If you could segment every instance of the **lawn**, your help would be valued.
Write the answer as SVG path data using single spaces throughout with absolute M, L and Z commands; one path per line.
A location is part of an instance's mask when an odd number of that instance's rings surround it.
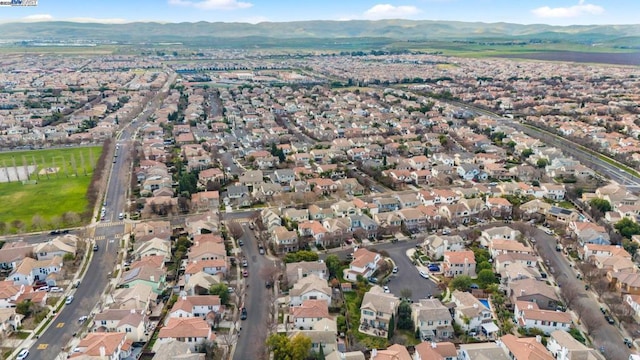
M 6 169 L 15 167 L 23 174 L 19 181 L 13 176 L 11 182 L 0 183 L 0 233 L 59 228 L 59 227 L 75 225 L 80 222 L 79 215 L 87 210 L 88 202 L 86 195 L 93 173 L 93 169 L 102 151 L 102 147 L 77 147 L 60 149 L 10 152 L 0 153 L 0 177 L 7 177 Z M 27 180 L 24 170 L 25 166 L 35 166 L 36 170 L 29 175 Z M 47 174 L 41 171 L 48 168 L 53 170 Z

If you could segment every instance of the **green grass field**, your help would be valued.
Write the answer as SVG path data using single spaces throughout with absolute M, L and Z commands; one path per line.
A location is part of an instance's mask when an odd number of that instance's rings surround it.
M 86 195 L 93 173 L 93 169 L 102 152 L 102 147 L 77 147 L 49 150 L 21 151 L 0 153 L 0 168 L 17 166 L 19 169 L 25 165 L 36 165 L 38 169 L 29 176 L 29 182 L 15 181 L 8 183 L 0 183 L 0 233 L 4 233 L 57 228 L 76 225 L 80 222 L 80 214 L 87 210 L 88 202 Z M 38 174 L 41 169 L 52 168 L 58 171 L 47 174 Z M 0 169 L 0 175 L 4 169 Z

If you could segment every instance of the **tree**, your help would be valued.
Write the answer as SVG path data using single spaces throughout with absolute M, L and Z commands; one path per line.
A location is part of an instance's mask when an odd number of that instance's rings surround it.
M 287 253 L 284 258 L 284 262 L 287 263 L 297 262 L 304 261 L 318 261 L 319 257 L 318 254 L 312 251 L 302 250 L 299 251 L 291 253 Z
M 333 277 L 338 278 L 340 274 L 341 262 L 338 256 L 333 254 L 326 257 L 325 262 L 326 266 L 329 273 L 330 277 Z
M 604 199 L 595 198 L 591 200 L 590 200 L 589 204 L 590 206 L 595 208 L 601 212 L 604 213 L 611 211 L 612 208 L 610 202 Z
M 403 300 L 398 307 L 398 320 L 397 325 L 398 329 L 407 330 L 414 330 L 414 324 L 412 318 L 412 310 L 409 303 Z
M 29 300 L 25 300 L 20 302 L 16 305 L 16 313 L 23 315 L 27 318 L 32 312 L 32 307 L 33 303 Z
M 42 229 L 45 223 L 44 219 L 38 214 L 34 214 L 36 215 L 33 215 L 32 220 L 31 219 L 32 228 Z
M 497 282 L 497 279 L 493 270 L 489 269 L 484 269 L 479 272 L 477 277 L 477 281 L 478 281 L 481 288 L 485 289 L 488 285 L 493 284 Z
M 402 288 L 400 295 L 401 293 L 401 297 L 405 299 L 410 299 L 412 296 L 412 290 L 407 288 L 403 289 Z
M 484 270 L 488 269 L 492 269 L 492 264 L 487 261 L 482 261 L 481 263 L 480 261 L 476 267 L 476 271 L 479 273 Z
M 225 305 L 229 305 L 230 296 L 229 295 L 228 287 L 224 284 L 220 283 L 221 284 L 216 284 L 211 286 L 209 290 L 209 294 L 212 295 L 218 295 L 220 299 L 220 302 Z
M 287 335 L 274 333 L 267 338 L 266 344 L 268 348 L 273 354 L 273 360 L 304 360 L 308 357 L 312 344 L 310 338 L 301 334 L 296 335 L 290 339 Z
M 548 160 L 544 159 L 545 158 L 541 158 L 537 160 L 536 165 L 539 168 L 545 168 L 548 164 Z
M 457 290 L 464 291 L 468 290 L 471 286 L 473 282 L 473 281 L 470 276 L 465 275 L 461 275 L 456 277 L 451 281 L 450 286 L 452 289 Z
M 614 226 L 614 228 L 619 231 L 621 235 L 628 239 L 629 239 L 634 235 L 640 234 L 640 224 L 637 223 L 626 217 L 618 221 Z
M 389 339 L 389 340 L 393 338 L 395 329 L 395 314 L 392 314 L 388 325 L 388 334 L 387 339 Z

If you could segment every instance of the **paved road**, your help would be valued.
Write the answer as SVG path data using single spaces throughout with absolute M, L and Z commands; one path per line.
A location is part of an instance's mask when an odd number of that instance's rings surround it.
M 110 278 L 110 274 L 116 263 L 121 238 L 124 232 L 124 224 L 118 220 L 118 214 L 124 211 L 126 201 L 125 194 L 128 187 L 131 161 L 129 154 L 133 145 L 133 137 L 137 128 L 143 125 L 147 118 L 162 103 L 162 99 L 166 96 L 169 86 L 176 79 L 174 74 L 158 94 L 147 106 L 140 115 L 124 128 L 118 138 L 120 146 L 119 154 L 115 163 L 107 162 L 112 166 L 109 171 L 110 179 L 105 195 L 107 211 L 104 222 L 97 224 L 94 236 L 95 242 L 98 246 L 98 251 L 93 253 L 93 257 L 80 286 L 72 292 L 75 299 L 71 304 L 64 307 L 56 316 L 49 327 L 31 347 L 29 360 L 51 360 L 56 359 L 59 353 L 82 327 L 77 321 L 81 316 L 88 315 L 101 300 L 101 296 L 108 285 Z M 38 235 L 28 241 L 39 238 L 43 235 Z
M 241 238 L 244 243 L 242 250 L 249 263 L 247 283 L 249 287 L 246 291 L 245 301 L 244 305 L 247 310 L 247 319 L 240 325 L 242 326 L 241 335 L 236 345 L 236 350 L 233 358 L 236 360 L 255 359 L 263 359 L 267 330 L 268 311 L 267 306 L 273 306 L 273 304 L 266 301 L 269 289 L 266 289 L 264 280 L 262 275 L 263 269 L 276 265 L 265 256 L 259 254 L 258 243 L 254 233 L 249 227 L 247 222 L 243 222 L 242 227 L 244 233 Z
M 555 238 L 546 234 L 541 230 L 537 228 L 531 228 L 531 236 L 536 239 L 536 248 L 540 256 L 545 260 L 549 260 L 550 264 L 554 269 L 556 282 L 565 287 L 572 286 L 578 289 L 579 295 L 577 302 L 581 302 L 585 309 L 590 309 L 600 315 L 599 309 L 600 305 L 594 298 L 594 294 L 588 291 L 584 290 L 584 282 L 576 278 L 576 273 L 562 253 L 555 251 L 556 242 Z M 629 356 L 629 351 L 623 343 L 623 338 L 618 329 L 606 322 L 603 316 L 596 316 L 599 321 L 595 330 L 590 333 L 593 340 L 595 349 L 604 346 L 604 354 L 607 359 L 612 360 L 626 360 Z M 606 350 L 615 347 L 615 352 Z
M 390 291 L 396 296 L 401 297 L 402 290 L 407 289 L 411 291 L 411 298 L 414 302 L 420 299 L 426 298 L 430 295 L 437 296 L 440 292 L 436 283 L 431 280 L 422 278 L 419 274 L 417 269 L 406 255 L 407 250 L 415 247 L 417 240 L 408 240 L 391 243 L 374 244 L 367 247 L 381 251 L 386 251 L 399 269 L 398 273 L 392 276 L 391 280 L 388 284 Z M 348 254 L 352 252 L 352 249 L 329 253 L 338 256 L 341 260 L 346 260 Z M 325 259 L 330 254 L 321 254 L 320 258 Z

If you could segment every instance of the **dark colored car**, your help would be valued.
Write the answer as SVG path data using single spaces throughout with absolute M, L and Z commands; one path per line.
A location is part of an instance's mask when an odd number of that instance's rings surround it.
M 241 311 L 240 319 L 242 320 L 246 320 L 247 318 L 247 312 L 246 308 L 242 308 Z
M 609 324 L 613 325 L 615 324 L 615 320 L 609 315 L 605 315 L 605 319 Z
M 57 235 L 61 233 L 61 231 L 59 230 L 54 230 L 50 232 L 50 235 Z

